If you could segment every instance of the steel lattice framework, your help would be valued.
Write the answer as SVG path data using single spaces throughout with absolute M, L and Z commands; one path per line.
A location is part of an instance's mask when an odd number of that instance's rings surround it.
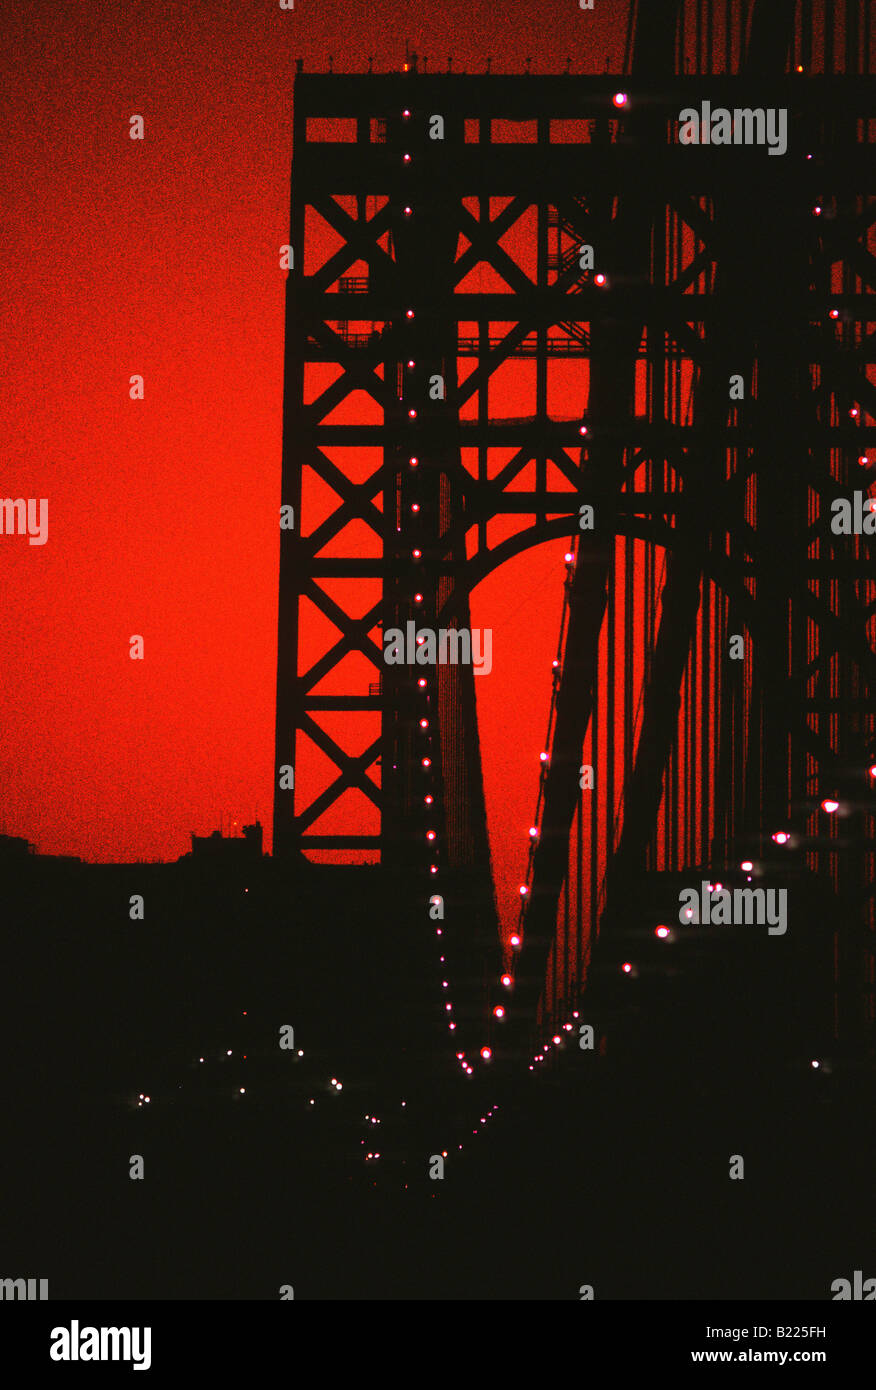
M 579 992 L 597 923 L 616 921 L 635 876 L 718 860 L 780 825 L 811 833 L 813 792 L 829 787 L 850 796 L 863 829 L 873 826 L 858 783 L 874 748 L 876 595 L 867 537 L 833 535 L 831 501 L 865 485 L 876 436 L 874 95 L 868 78 L 785 72 L 795 6 L 757 7 L 742 73 L 684 77 L 674 72 L 676 3 L 639 16 L 621 110 L 616 77 L 428 76 L 416 69 L 384 76 L 299 76 L 296 82 L 282 501 L 294 509 L 295 529 L 281 532 L 276 768 L 294 763 L 304 734 L 335 768 L 321 792 L 296 810 L 291 792 L 276 792 L 274 851 L 381 852 L 384 862 L 466 870 L 490 915 L 489 864 L 471 668 L 425 668 L 384 664 L 381 628 L 468 626 L 471 589 L 509 557 L 553 537 L 576 537 L 551 722 L 550 758 L 543 771 L 517 988 L 522 1017 L 553 1016 Z M 861 931 L 841 945 L 840 994 L 872 1000 L 872 855 L 842 870 L 836 844 L 811 847 L 809 867 L 824 870 Z M 679 113 L 707 96 L 713 107 L 788 109 L 789 151 L 779 159 L 758 148 L 679 144 Z M 498 417 L 490 393 L 502 370 L 527 357 L 535 363 L 534 409 L 525 417 Z M 547 407 L 555 363 L 577 362 L 578 398 L 560 418 Z M 304 601 L 334 629 L 315 659 L 301 659 Z M 353 790 L 372 808 L 368 835 L 331 818 Z M 582 760 L 597 767 L 599 794 L 585 810 L 577 777 Z M 754 654 L 742 664 L 726 660 L 729 636 L 743 634 Z M 362 723 L 355 752 L 330 720 Z M 746 394 L 731 401 L 727 383 L 738 374 Z M 423 842 L 425 826 L 437 827 L 440 852 Z M 580 530 L 581 506 L 593 507 L 594 528 Z M 577 868 L 569 863 L 577 823 Z

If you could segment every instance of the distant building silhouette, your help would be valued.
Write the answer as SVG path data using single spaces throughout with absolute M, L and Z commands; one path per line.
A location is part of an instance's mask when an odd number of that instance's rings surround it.
M 263 827 L 257 820 L 254 824 L 243 826 L 243 837 L 225 837 L 221 830 L 215 830 L 208 836 L 198 836 L 193 832 L 191 836 L 192 844 L 191 857 L 202 862 L 206 861 L 217 862 L 224 864 L 251 863 L 261 859 L 263 851 Z
M 20 860 L 35 853 L 35 846 L 22 837 L 0 834 L 0 862 Z

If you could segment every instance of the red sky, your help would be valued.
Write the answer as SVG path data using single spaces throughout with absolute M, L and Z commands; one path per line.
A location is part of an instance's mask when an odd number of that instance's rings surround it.
M 7 97 L 4 208 L 8 243 L 0 272 L 6 304 L 2 354 L 4 453 L 0 494 L 49 499 L 49 543 L 31 547 L 24 537 L 0 536 L 3 612 L 0 628 L 0 832 L 26 836 L 47 853 L 73 853 L 92 860 L 173 859 L 189 847 L 188 833 L 258 814 L 269 829 L 272 790 L 284 286 L 277 250 L 287 239 L 294 59 L 310 70 L 354 71 L 399 69 L 406 37 L 434 69 L 482 70 L 492 54 L 494 71 L 551 71 L 620 68 L 625 0 L 599 0 L 591 14 L 571 0 L 358 5 L 302 0 L 288 13 L 275 0 L 79 5 L 26 1 L 9 8 L 0 75 Z M 563 543 L 527 552 L 476 590 L 471 623 L 494 628 L 493 672 L 477 684 L 491 830 L 502 879 L 520 881 L 536 788 L 560 606 Z M 145 401 L 129 400 L 129 377 L 145 377 Z M 129 139 L 129 116 L 144 116 L 146 140 Z M 145 661 L 128 658 L 132 633 L 145 638 Z

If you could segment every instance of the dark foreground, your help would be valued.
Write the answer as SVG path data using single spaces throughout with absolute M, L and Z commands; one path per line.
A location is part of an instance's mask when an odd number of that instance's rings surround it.
M 291 883 L 263 865 L 251 878 L 200 876 L 181 866 L 86 867 L 33 865 L 4 879 L 3 1053 L 4 1057 L 3 1277 L 48 1277 L 52 1299 L 277 1299 L 288 1284 L 297 1299 L 572 1299 L 588 1284 L 598 1299 L 829 1299 L 835 1279 L 875 1276 L 873 1070 L 865 1055 L 832 1055 L 801 974 L 779 968 L 759 943 L 690 953 L 675 977 L 639 980 L 636 1006 L 618 1011 L 613 984 L 600 1001 L 612 1023 L 603 1055 L 579 1051 L 573 1037 L 544 1072 L 529 1073 L 523 1057 L 467 1081 L 460 1074 L 435 1004 L 434 941 L 405 923 L 397 885 L 338 873 Z M 295 1028 L 295 1052 L 280 1051 L 276 1037 L 284 1023 Z M 448 1151 L 444 1180 L 429 1179 L 432 1154 Z M 129 920 L 129 896 L 145 896 L 144 921 Z M 744 1180 L 729 1180 L 732 1155 L 744 1158 Z M 143 1181 L 128 1176 L 133 1155 L 143 1157 Z

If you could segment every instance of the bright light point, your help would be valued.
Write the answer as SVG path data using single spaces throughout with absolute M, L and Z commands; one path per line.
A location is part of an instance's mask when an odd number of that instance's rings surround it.
M 336 1089 L 339 1091 L 343 1090 L 342 1089 L 342 1083 L 338 1082 Z
M 876 778 L 876 764 L 874 764 L 869 767 L 868 771 L 871 778 Z
M 558 659 L 553 659 L 551 665 L 554 670 L 558 669 L 560 663 Z
M 244 1094 L 245 1092 L 245 1088 L 242 1087 L 238 1089 L 240 1094 Z
M 819 1060 L 812 1060 L 810 1065 L 814 1069 L 818 1069 L 820 1065 Z
M 852 407 L 849 411 L 849 416 L 852 418 L 858 418 L 859 412 L 858 407 Z
M 424 804 L 429 805 L 433 804 L 434 799 L 432 795 L 426 795 L 424 798 Z
M 563 1027 L 565 1031 L 571 1031 L 573 1026 L 569 1023 L 564 1023 Z
M 561 1041 L 560 1035 L 554 1035 L 552 1040 L 555 1045 L 559 1045 Z
M 426 678 L 422 677 L 418 679 L 418 687 L 425 688 L 427 684 Z
M 414 601 L 417 603 L 423 603 L 423 596 L 420 592 L 414 595 Z M 421 685 L 425 685 L 425 680 L 423 680 Z
M 481 1049 L 480 1054 L 483 1060 L 487 1061 L 491 1059 L 492 1053 L 490 1047 L 485 1047 Z
M 419 722 L 419 726 L 424 729 L 428 728 L 429 721 L 426 718 L 422 718 Z
M 229 1050 L 226 1053 L 227 1056 L 231 1056 L 233 1051 Z
M 515 933 L 510 938 L 510 944 L 514 947 L 518 947 L 520 944 L 520 936 Z
M 521 885 L 519 889 L 520 896 L 526 896 L 529 891 L 528 887 L 525 885 Z
M 655 933 L 659 939 L 666 939 L 669 935 L 669 929 L 665 926 L 657 926 Z
M 418 457 L 414 456 L 409 459 L 409 465 L 412 467 L 417 467 L 419 462 Z
M 504 974 L 501 978 L 501 982 L 504 987 L 510 987 L 512 980 L 510 975 Z
M 411 308 L 406 311 L 406 318 L 410 319 L 414 319 L 414 312 Z
M 839 316 L 839 310 L 835 308 L 829 311 L 829 317 L 832 319 L 837 319 Z
M 570 552 L 566 552 L 564 556 L 564 561 L 568 564 L 573 563 L 574 559 L 574 555 Z
M 199 1062 L 202 1063 L 204 1062 L 204 1058 L 202 1056 L 200 1059 L 199 1057 Z
M 780 831 L 773 834 L 771 838 L 776 844 L 783 845 L 787 843 L 790 837 L 788 832 Z
M 421 764 L 425 768 L 429 768 L 431 765 L 431 760 L 428 758 L 423 758 Z
M 298 1050 L 297 1056 L 302 1057 L 304 1054 L 303 1050 Z
M 579 433 L 582 437 L 588 435 L 588 428 L 585 424 L 579 427 Z
M 448 1002 L 445 1006 L 445 1011 L 449 1011 L 448 1012 L 452 1010 L 452 1004 Z
M 623 92 L 616 92 L 612 99 L 616 108 L 622 108 L 628 103 L 628 95 Z
M 403 155 L 403 162 L 407 163 L 411 163 L 411 156 L 408 152 Z
M 404 119 L 409 119 L 411 114 L 410 109 L 405 109 L 402 113 Z M 405 70 L 408 70 L 408 66 L 406 63 Z
M 495 1018 L 502 1019 L 505 1015 L 505 1009 L 501 1006 L 496 1006 L 493 1011 Z
M 546 752 L 541 752 L 539 755 L 539 760 L 543 763 L 547 763 L 549 754 Z
M 538 828 L 532 825 L 529 829 L 528 835 L 529 833 L 530 838 L 536 838 L 538 835 Z
M 437 865 L 430 865 L 430 874 L 437 874 L 438 870 Z
M 411 216 L 412 214 L 412 209 L 409 207 L 405 207 L 404 212 L 405 216 Z
M 829 814 L 833 814 L 838 809 L 839 804 L 836 800 L 830 799 L 824 799 L 821 804 L 823 810 Z
M 601 286 L 605 284 L 606 278 L 604 273 L 597 273 L 594 278 L 594 282 L 598 285 Z
M 740 868 L 745 872 L 750 872 L 753 868 L 753 862 L 746 860 L 741 863 Z
M 814 216 L 820 216 L 822 212 L 822 209 L 820 205 L 816 205 L 813 210 Z
M 692 916 L 692 909 L 688 907 L 685 911 L 686 917 L 690 920 Z
M 414 513 L 418 513 L 420 509 L 420 504 L 415 502 L 411 506 L 411 511 Z
M 629 973 L 632 971 L 632 967 L 631 963 L 623 963 L 622 969 L 624 973 Z

